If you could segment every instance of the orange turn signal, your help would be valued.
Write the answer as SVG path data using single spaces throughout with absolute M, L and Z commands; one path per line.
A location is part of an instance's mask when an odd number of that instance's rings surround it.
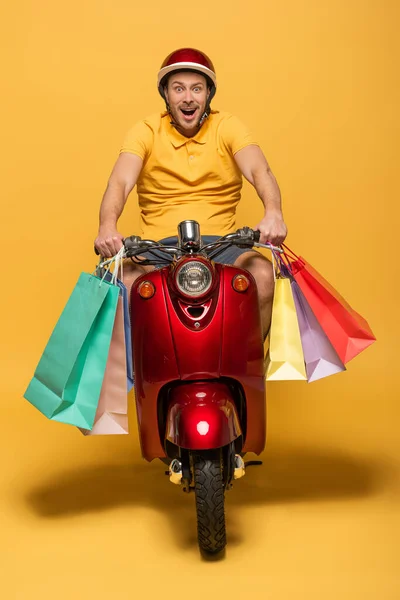
M 145 281 L 140 284 L 138 288 L 138 292 L 141 297 L 145 299 L 149 299 L 153 296 L 155 292 L 155 288 L 152 282 L 148 281 Z
M 233 288 L 238 292 L 245 292 L 248 288 L 250 284 L 249 279 L 244 275 L 238 274 L 233 278 L 232 283 Z

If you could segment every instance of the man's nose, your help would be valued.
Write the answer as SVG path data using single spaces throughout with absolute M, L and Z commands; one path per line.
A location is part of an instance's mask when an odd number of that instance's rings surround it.
M 185 99 L 184 97 L 185 102 L 189 103 L 193 100 L 192 95 L 192 91 L 190 90 L 186 90 L 185 93 Z

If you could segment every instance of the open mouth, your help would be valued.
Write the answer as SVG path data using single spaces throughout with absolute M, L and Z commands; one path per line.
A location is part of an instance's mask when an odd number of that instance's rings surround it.
M 183 116 L 186 121 L 191 121 L 194 119 L 197 112 L 197 108 L 184 108 L 186 109 L 181 108 L 180 110 Z

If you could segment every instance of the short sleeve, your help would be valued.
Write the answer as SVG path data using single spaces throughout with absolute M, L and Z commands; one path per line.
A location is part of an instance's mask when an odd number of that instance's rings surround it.
M 252 133 L 238 118 L 232 115 L 227 115 L 223 122 L 221 130 L 224 144 L 227 149 L 234 155 L 240 150 L 249 145 L 259 145 Z
M 151 151 L 153 143 L 153 131 L 144 121 L 140 121 L 131 128 L 126 135 L 119 153 L 128 152 L 137 155 L 143 160 L 147 158 Z

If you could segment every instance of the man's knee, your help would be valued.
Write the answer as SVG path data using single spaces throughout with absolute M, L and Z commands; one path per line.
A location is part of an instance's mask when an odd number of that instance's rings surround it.
M 258 292 L 261 302 L 268 302 L 272 301 L 274 292 L 274 276 L 272 262 L 260 254 L 253 251 L 251 254 L 241 260 L 236 260 L 235 265 L 248 270 L 253 276 L 256 282 Z
M 274 293 L 274 277 L 272 263 L 266 259 L 264 259 L 259 261 L 259 263 L 253 273 L 256 282 L 261 301 L 268 302 L 272 301 Z
M 126 287 L 129 295 L 132 286 L 136 279 L 142 275 L 154 269 L 154 266 L 145 265 L 141 265 L 137 264 L 130 260 L 125 260 L 123 266 L 123 280 Z

